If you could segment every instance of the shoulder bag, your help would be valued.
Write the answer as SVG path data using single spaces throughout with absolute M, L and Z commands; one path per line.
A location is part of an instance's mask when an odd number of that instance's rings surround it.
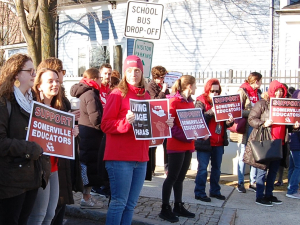
M 283 155 L 282 150 L 282 141 L 281 139 L 271 140 L 272 139 L 270 129 L 269 127 L 265 128 L 261 126 L 260 127 L 256 135 L 255 139 L 251 141 L 249 141 L 251 149 L 252 149 L 253 156 L 256 163 L 261 163 L 263 164 L 268 162 L 277 160 L 282 159 Z

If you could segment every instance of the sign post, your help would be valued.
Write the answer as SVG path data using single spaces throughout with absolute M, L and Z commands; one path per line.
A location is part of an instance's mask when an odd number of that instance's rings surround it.
M 152 60 L 154 44 L 153 42 L 136 39 L 135 42 L 134 46 L 133 55 L 139 56 L 143 63 L 144 73 L 144 77 L 149 78 L 150 78 L 151 74 Z
M 127 13 L 125 27 L 125 31 L 124 33 L 125 37 L 146 39 L 159 40 L 161 35 L 161 28 L 162 22 L 164 5 L 160 4 L 151 3 L 143 2 L 139 2 L 129 1 L 127 7 Z

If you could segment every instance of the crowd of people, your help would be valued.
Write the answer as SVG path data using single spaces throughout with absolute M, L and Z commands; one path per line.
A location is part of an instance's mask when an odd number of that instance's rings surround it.
M 143 73 L 143 61 L 135 55 L 128 56 L 124 61 L 122 75 L 118 71 L 112 70 L 111 64 L 105 63 L 98 68 L 89 68 L 84 72 L 81 80 L 70 89 L 71 96 L 80 99 L 80 108 L 72 111 L 70 101 L 66 98 L 63 83 L 63 77 L 66 73 L 62 61 L 54 57 L 43 60 L 35 70 L 32 59 L 26 54 L 17 54 L 10 57 L 1 68 L 0 81 L 0 164 L 0 225 L 62 225 L 66 206 L 74 203 L 72 191 L 82 192 L 81 208 L 101 208 L 104 204 L 93 196 L 97 194 L 103 194 L 110 198 L 106 221 L 107 225 L 124 224 L 131 224 L 135 208 L 145 179 L 150 180 L 155 171 L 155 148 L 149 148 L 149 140 L 136 140 L 132 127 L 136 116 L 131 110 L 129 100 L 169 99 L 169 118 L 164 122 L 170 127 L 172 137 L 164 140 L 163 144 L 164 148 L 165 178 L 162 189 L 162 204 L 159 217 L 170 222 L 177 222 L 179 217 L 195 218 L 195 213 L 187 210 L 182 199 L 184 180 L 190 165 L 193 151 L 197 151 L 198 168 L 194 188 L 195 199 L 205 202 L 210 202 L 212 198 L 225 201 L 225 196 L 221 194 L 220 177 L 224 147 L 229 145 L 227 128 L 231 127 L 236 122 L 231 115 L 226 121 L 216 121 L 212 98 L 222 94 L 222 88 L 218 79 L 213 78 L 206 80 L 203 93 L 194 100 L 192 97 L 197 89 L 195 76 L 183 75 L 170 87 L 163 81 L 168 71 L 163 66 L 152 67 L 152 80 L 146 83 Z M 271 81 L 267 92 L 261 94 L 262 74 L 253 71 L 238 90 L 242 104 L 242 117 L 247 120 L 244 133 L 230 132 L 230 140 L 237 142 L 240 148 L 237 192 L 246 193 L 244 176 L 246 163 L 251 166 L 249 190 L 256 192 L 256 203 L 265 206 L 283 203 L 273 195 L 274 184 L 279 168 L 288 168 L 288 179 L 287 198 L 300 199 L 298 191 L 300 179 L 300 147 L 299 121 L 292 125 L 284 125 L 274 124 L 270 117 L 270 98 L 287 98 L 288 90 L 285 85 L 276 80 Z M 75 114 L 76 124 L 72 130 L 72 134 L 75 138 L 75 160 L 45 155 L 41 146 L 35 142 L 25 140 L 33 101 L 39 102 L 55 109 Z M 281 139 L 283 158 L 259 164 L 254 160 L 249 142 L 255 139 L 257 133 L 262 126 L 270 131 L 271 140 Z M 202 111 L 210 135 L 187 140 L 176 110 L 198 108 Z M 209 161 L 211 165 L 209 194 L 206 191 Z M 300 99 L 300 90 L 294 90 L 289 97 Z M 174 194 L 174 207 L 169 203 L 172 190 Z

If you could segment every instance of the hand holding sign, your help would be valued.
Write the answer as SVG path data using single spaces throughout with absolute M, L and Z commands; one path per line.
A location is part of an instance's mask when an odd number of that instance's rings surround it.
M 128 111 L 127 115 L 126 113 L 126 118 L 129 123 L 132 124 L 133 124 L 135 120 L 135 116 L 133 112 L 129 110 Z
M 74 125 L 76 126 L 72 129 L 72 135 L 76 137 L 77 135 L 78 137 L 79 131 L 78 125 Z
M 273 121 L 269 119 L 266 121 L 265 122 L 263 125 L 264 127 L 268 127 L 272 125 L 273 123 Z
M 174 125 L 174 118 L 176 117 L 170 117 L 166 122 L 169 127 L 172 128 Z

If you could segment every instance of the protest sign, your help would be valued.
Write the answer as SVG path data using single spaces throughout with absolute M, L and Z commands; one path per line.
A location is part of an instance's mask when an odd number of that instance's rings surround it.
M 195 139 L 195 137 L 200 138 L 204 137 L 207 133 L 210 137 L 211 135 L 209 129 L 208 129 L 202 113 L 202 111 L 199 107 L 194 109 L 177 109 L 176 111 L 181 125 L 187 139 Z
M 168 72 L 165 76 L 164 83 L 167 83 L 168 84 L 168 88 L 171 88 L 177 79 L 179 79 L 183 74 L 179 72 Z
M 275 98 L 271 98 L 270 101 L 270 118 L 273 122 L 273 124 L 283 124 L 287 125 L 291 124 L 295 124 L 296 121 L 300 122 L 300 99 Z
M 145 2 L 141 2 L 129 1 L 127 5 L 127 10 L 125 27 L 125 31 L 124 33 L 125 37 L 136 38 L 148 39 L 159 40 L 161 35 L 161 27 L 162 23 L 164 6 L 160 4 Z
M 73 159 L 75 158 L 74 149 L 74 138 L 72 134 L 72 130 L 74 126 L 75 116 L 72 114 L 57 110 L 46 105 L 34 101 L 32 111 L 30 117 L 27 134 L 26 140 L 35 142 L 39 144 L 43 149 L 45 155 L 50 155 L 63 158 Z
M 155 147 L 163 144 L 164 140 L 165 139 L 151 139 L 153 140 L 149 140 L 149 147 Z
M 171 137 L 171 131 L 170 127 L 165 123 L 169 117 L 169 100 L 167 99 L 140 100 L 130 99 L 130 109 L 135 115 L 135 120 L 133 124 L 133 127 L 136 140 L 147 140 L 167 138 Z
M 241 99 L 239 94 L 234 94 L 236 95 L 218 96 L 213 96 L 213 105 L 215 113 L 215 119 L 217 122 L 222 121 L 228 120 L 231 115 L 234 119 L 241 118 L 242 116 L 242 108 Z

